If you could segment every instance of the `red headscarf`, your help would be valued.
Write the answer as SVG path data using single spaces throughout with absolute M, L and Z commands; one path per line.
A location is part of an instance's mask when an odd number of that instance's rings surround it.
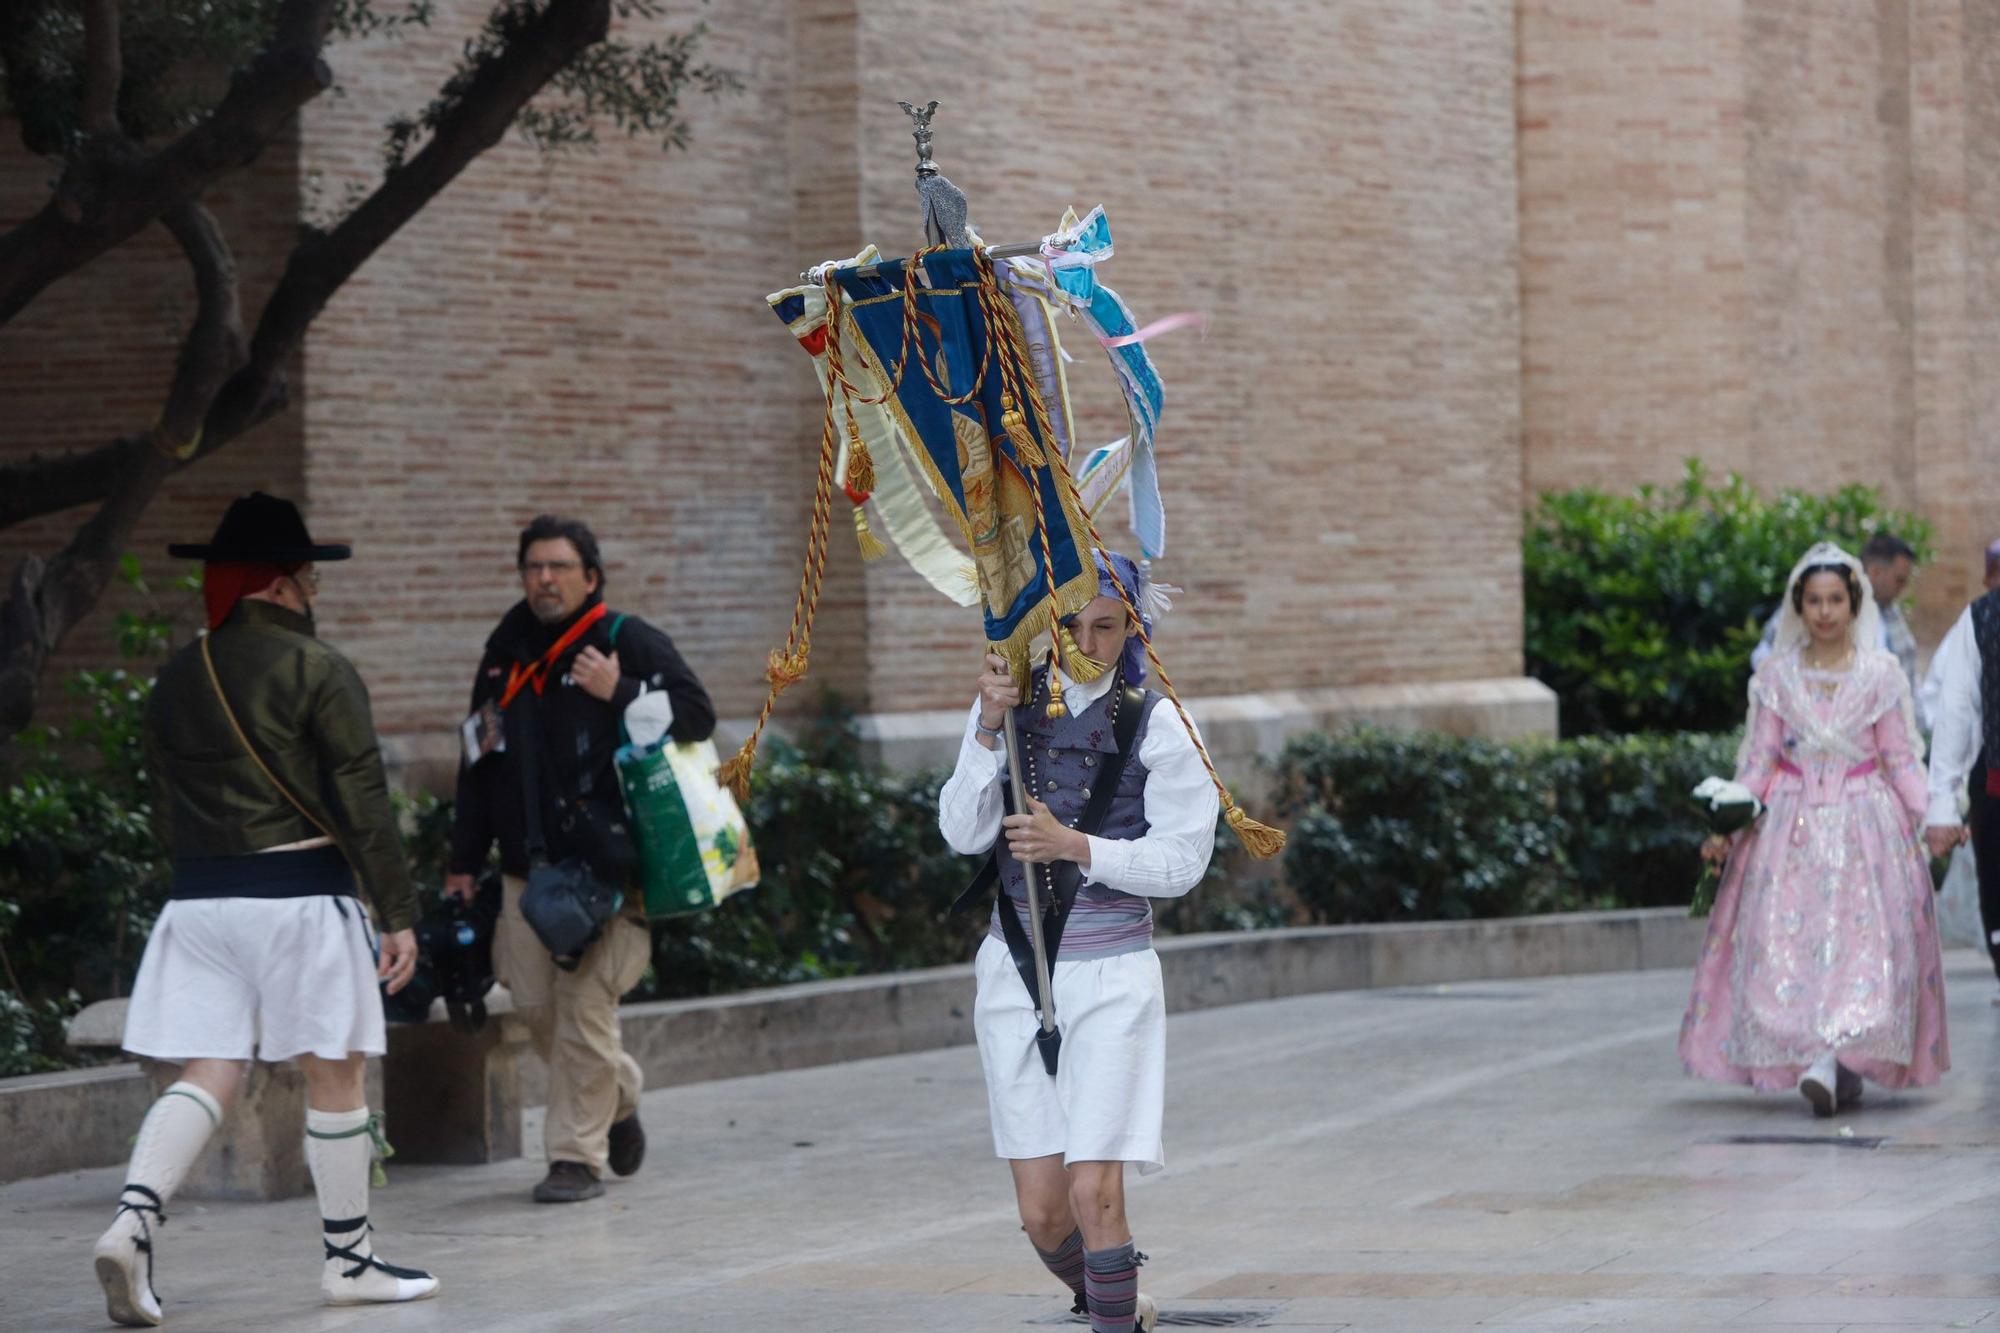
M 203 566 L 202 589 L 210 631 L 219 629 L 244 595 L 265 591 L 281 579 L 290 576 L 303 567 L 302 563 L 281 564 L 264 562 L 209 562 Z

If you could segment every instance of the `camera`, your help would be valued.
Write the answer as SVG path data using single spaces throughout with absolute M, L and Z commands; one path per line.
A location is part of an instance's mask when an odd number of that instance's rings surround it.
M 434 1000 L 443 997 L 452 1029 L 469 1035 L 482 1030 L 487 1017 L 484 998 L 495 982 L 492 954 L 493 936 L 501 905 L 501 882 L 497 873 L 483 879 L 469 904 L 447 898 L 415 929 L 419 959 L 409 983 L 395 995 L 384 995 L 385 1018 L 390 1022 L 417 1023 L 427 1022 Z

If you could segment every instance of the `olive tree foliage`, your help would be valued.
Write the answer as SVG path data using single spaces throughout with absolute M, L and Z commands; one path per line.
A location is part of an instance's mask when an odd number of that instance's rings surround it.
M 231 444 L 291 405 L 284 367 L 315 318 L 348 279 L 511 127 L 548 153 L 592 148 L 601 127 L 685 147 L 684 97 L 737 90 L 737 76 L 700 59 L 701 25 L 642 42 L 627 36 L 635 26 L 658 32 L 659 0 L 495 0 L 479 28 L 439 70 L 434 94 L 385 125 L 380 177 L 345 200 L 336 215 L 302 224 L 279 281 L 257 311 L 243 309 L 229 237 L 202 199 L 291 129 L 302 106 L 336 87 L 345 39 L 390 37 L 432 23 L 434 0 L 0 0 L 0 93 L 25 148 L 51 161 L 49 194 L 38 210 L 0 231 L 0 326 L 39 300 L 63 300 L 62 281 L 155 225 L 167 229 L 184 257 L 196 302 L 157 410 L 121 435 L 86 448 L 13 454 L 0 467 L 0 529 L 86 505 L 88 514 L 59 550 L 27 556 L 12 570 L 0 616 L 0 739 L 12 738 L 32 718 L 46 658 L 91 609 L 113 577 L 133 528 L 168 476 Z

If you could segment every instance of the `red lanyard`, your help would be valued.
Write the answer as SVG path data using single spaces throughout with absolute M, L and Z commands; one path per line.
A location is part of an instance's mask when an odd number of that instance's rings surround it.
M 534 663 L 524 666 L 517 664 L 510 666 L 508 682 L 500 701 L 501 709 L 507 708 L 524 685 L 531 685 L 538 697 L 542 692 L 547 676 L 557 660 L 593 625 L 607 613 L 607 604 L 599 602 L 558 639 L 544 655 Z

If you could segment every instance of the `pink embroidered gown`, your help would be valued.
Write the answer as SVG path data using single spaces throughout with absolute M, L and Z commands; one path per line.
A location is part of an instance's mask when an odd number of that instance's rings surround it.
M 1791 1089 L 1814 1060 L 1831 1048 L 1846 1067 L 1886 1087 L 1932 1084 L 1949 1066 L 1940 955 L 1927 857 L 1919 844 L 1927 803 L 1925 772 L 1915 754 L 1906 705 L 1908 685 L 1894 656 L 1866 649 L 1839 675 L 1806 669 L 1795 650 L 1774 655 L 1753 678 L 1748 732 L 1737 779 L 1764 800 L 1768 810 L 1732 850 L 1704 941 L 1678 1045 L 1689 1073 L 1766 1090 Z

